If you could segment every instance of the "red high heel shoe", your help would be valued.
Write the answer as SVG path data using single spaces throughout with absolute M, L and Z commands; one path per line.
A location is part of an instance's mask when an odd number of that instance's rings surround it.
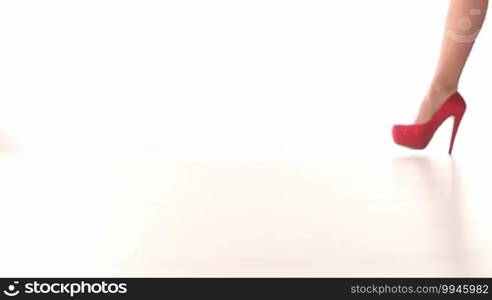
M 452 152 L 455 139 L 459 126 L 466 109 L 466 104 L 462 96 L 457 91 L 451 96 L 449 97 L 439 110 L 435 112 L 432 118 L 426 123 L 410 125 L 394 125 L 392 131 L 394 142 L 399 145 L 415 149 L 425 149 L 432 138 L 435 132 L 446 119 L 450 117 L 454 117 L 454 122 L 449 149 L 449 154 L 453 153 Z

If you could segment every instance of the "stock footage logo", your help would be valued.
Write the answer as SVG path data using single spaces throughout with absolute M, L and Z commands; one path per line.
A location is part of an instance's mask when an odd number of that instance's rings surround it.
M 18 281 L 14 281 L 14 283 L 9 285 L 7 289 L 3 291 L 4 294 L 10 297 L 17 296 L 20 292 L 21 291 L 17 290 L 16 285 L 20 283 Z
M 455 41 L 462 43 L 471 43 L 475 41 L 481 29 L 480 27 L 473 31 L 473 23 L 472 19 L 468 16 L 464 16 L 459 19 L 457 23 L 457 29 L 456 31 L 452 29 L 447 30 L 448 36 Z M 470 16 L 481 16 L 482 14 L 481 9 L 472 9 L 468 12 Z
M 19 295 L 20 298 L 30 295 L 35 295 L 64 296 L 70 298 L 86 295 L 92 295 L 127 294 L 127 283 L 123 282 L 113 282 L 112 280 L 106 281 L 92 280 L 86 281 L 82 280 L 60 279 L 50 279 L 46 280 L 26 280 L 21 284 L 17 281 L 9 281 L 7 288 L 3 290 L 3 294 L 8 297 L 14 297 Z M 0 292 L 0 299 L 2 295 Z

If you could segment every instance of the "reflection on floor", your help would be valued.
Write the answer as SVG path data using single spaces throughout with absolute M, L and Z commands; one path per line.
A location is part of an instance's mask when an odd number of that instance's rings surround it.
M 492 224 L 489 186 L 482 166 L 443 156 L 439 158 L 422 156 L 364 157 L 360 155 L 331 155 L 320 157 L 269 159 L 219 159 L 200 157 L 173 157 L 155 153 L 123 155 L 95 154 L 38 155 L 17 153 L 0 154 L 0 203 L 1 207 L 0 234 L 4 242 L 0 248 L 0 276 L 445 276 L 492 276 Z

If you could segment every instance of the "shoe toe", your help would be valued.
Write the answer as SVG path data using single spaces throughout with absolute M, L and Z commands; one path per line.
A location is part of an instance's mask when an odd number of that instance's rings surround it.
M 405 144 L 406 137 L 407 137 L 409 133 L 407 129 L 408 129 L 407 126 L 403 125 L 394 125 L 392 129 L 392 133 L 393 139 L 396 144 L 403 145 Z

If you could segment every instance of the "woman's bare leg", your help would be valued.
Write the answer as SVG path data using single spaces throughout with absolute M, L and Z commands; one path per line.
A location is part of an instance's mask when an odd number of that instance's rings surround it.
M 428 92 L 421 106 L 415 122 L 417 124 L 427 122 L 432 116 L 452 94 L 457 91 L 460 77 L 468 57 L 484 21 L 488 5 L 488 0 L 450 0 L 445 33 L 437 69 Z

